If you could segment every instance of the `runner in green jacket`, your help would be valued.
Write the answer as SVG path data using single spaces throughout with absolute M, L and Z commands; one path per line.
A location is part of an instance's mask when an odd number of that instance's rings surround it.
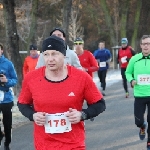
M 147 130 L 148 135 L 147 144 L 147 150 L 150 150 L 150 35 L 145 35 L 141 38 L 141 42 L 140 44 L 142 51 L 142 53 L 140 53 L 132 57 L 130 60 L 126 70 L 126 76 L 127 80 L 131 83 L 131 85 L 134 89 L 134 98 L 135 96 L 134 109 L 135 123 L 140 129 L 139 136 L 142 141 L 145 137 L 147 124 L 147 122 L 149 127 Z M 144 121 L 144 116 L 146 108 L 147 107 L 147 121 L 148 122 Z

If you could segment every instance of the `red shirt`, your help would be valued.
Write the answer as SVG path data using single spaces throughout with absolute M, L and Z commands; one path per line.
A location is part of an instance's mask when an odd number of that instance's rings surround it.
M 24 79 L 21 92 L 18 99 L 20 104 L 33 104 L 35 111 L 40 112 L 45 112 L 50 114 L 61 113 L 68 111 L 70 107 L 78 110 L 78 112 L 82 110 L 83 103 L 86 98 L 87 104 L 92 104 L 100 100 L 102 96 L 92 79 L 87 73 L 75 68 L 71 66 L 67 66 L 68 68 L 68 78 L 60 82 L 52 82 L 45 79 L 45 67 L 42 67 L 27 74 Z M 53 134 L 49 134 L 45 133 L 44 126 L 39 126 L 34 123 L 34 141 L 36 150 L 67 150 L 76 149 L 80 147 L 81 145 L 84 146 L 85 134 L 84 125 L 83 121 L 76 124 L 72 124 L 72 130 L 69 132 Z M 70 96 L 71 92 L 74 96 Z
M 35 70 L 36 64 L 37 66 L 38 57 L 36 58 L 32 58 L 31 56 L 27 56 L 25 59 L 23 66 L 23 76 L 24 76 L 29 72 L 33 70 Z
M 126 62 L 122 61 L 122 60 L 124 57 L 129 58 L 133 57 L 132 56 L 131 49 L 129 46 L 125 49 L 121 49 L 123 48 L 119 49 L 118 54 L 118 61 L 120 62 L 121 66 L 121 68 L 126 68 L 128 64 L 127 60 Z
M 98 70 L 99 69 L 98 64 L 95 58 L 91 52 L 87 50 L 84 50 L 83 54 L 79 55 L 78 56 L 78 57 L 80 61 L 81 66 L 85 68 L 86 69 L 88 69 L 87 73 L 92 77 L 93 76 L 92 73 L 93 72 Z

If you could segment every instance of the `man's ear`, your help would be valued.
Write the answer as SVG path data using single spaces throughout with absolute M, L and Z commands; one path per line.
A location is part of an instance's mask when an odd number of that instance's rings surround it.
M 140 43 L 140 48 L 142 48 L 142 45 Z

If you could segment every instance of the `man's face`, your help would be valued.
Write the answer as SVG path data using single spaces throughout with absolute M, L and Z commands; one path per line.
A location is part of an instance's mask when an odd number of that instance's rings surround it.
M 100 42 L 98 47 L 100 48 L 98 49 L 104 49 L 105 47 L 105 43 Z
M 76 44 L 75 42 L 75 47 L 74 47 L 76 52 L 78 55 L 82 53 L 83 51 L 83 43 L 79 42 L 77 42 Z
M 63 37 L 63 33 L 58 30 L 56 30 L 51 34 L 54 35 L 63 39 L 64 41 L 65 39 L 65 37 Z
M 46 68 L 50 70 L 51 71 L 56 71 L 63 67 L 64 63 L 64 59 L 65 57 L 61 52 L 54 50 L 47 50 L 43 52 L 43 55 L 46 66 Z
M 35 56 L 38 54 L 37 50 L 30 50 L 30 55 L 34 57 Z
M 0 46 L 0 58 L 2 56 L 3 52 L 3 51 Z
M 123 48 L 127 47 L 127 43 L 122 43 L 122 48 Z
M 146 56 L 150 54 L 150 38 L 146 38 L 142 40 L 140 45 L 142 50 L 142 53 Z

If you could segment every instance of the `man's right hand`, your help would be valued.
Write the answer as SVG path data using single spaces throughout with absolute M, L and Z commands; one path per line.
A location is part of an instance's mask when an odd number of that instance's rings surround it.
M 134 85 L 138 84 L 137 83 L 136 80 L 132 80 L 131 85 L 133 89 Z
M 36 124 L 40 126 L 43 126 L 44 125 L 46 121 L 46 117 L 44 112 L 38 112 L 33 114 L 33 119 Z

